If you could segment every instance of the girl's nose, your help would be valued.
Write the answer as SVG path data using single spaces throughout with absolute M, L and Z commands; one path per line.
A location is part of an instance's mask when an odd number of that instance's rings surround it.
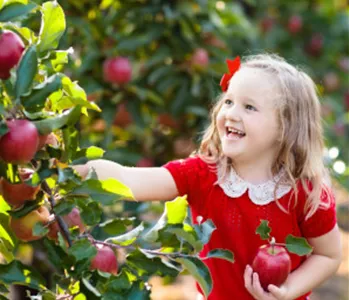
M 227 119 L 231 119 L 232 120 L 237 121 L 241 120 L 241 113 L 238 106 L 236 105 L 232 105 L 228 110 L 226 116 Z

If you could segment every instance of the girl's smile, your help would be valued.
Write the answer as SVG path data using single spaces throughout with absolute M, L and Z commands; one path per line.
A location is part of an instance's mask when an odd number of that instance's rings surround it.
M 257 165 L 265 170 L 269 170 L 278 151 L 279 125 L 277 111 L 275 107 L 276 100 L 279 94 L 278 86 L 275 81 L 276 78 L 262 70 L 245 67 L 236 72 L 230 81 L 229 87 L 222 100 L 221 107 L 217 115 L 216 122 L 218 131 L 221 141 L 222 150 L 225 155 L 233 160 L 235 165 L 240 163 Z

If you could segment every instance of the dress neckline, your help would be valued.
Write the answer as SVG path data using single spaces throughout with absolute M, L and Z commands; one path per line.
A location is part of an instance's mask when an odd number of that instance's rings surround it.
M 232 167 L 227 175 L 219 185 L 223 190 L 226 195 L 232 198 L 236 198 L 241 196 L 247 191 L 250 199 L 254 204 L 259 205 L 265 205 L 282 197 L 288 193 L 292 188 L 290 184 L 282 183 L 283 182 L 278 183 L 285 173 L 284 169 L 281 169 L 278 174 L 273 177 L 272 179 L 260 184 L 253 184 L 246 181 L 240 177 Z M 221 168 L 218 167 L 218 175 L 221 179 Z M 277 186 L 276 193 L 275 191 L 276 185 Z

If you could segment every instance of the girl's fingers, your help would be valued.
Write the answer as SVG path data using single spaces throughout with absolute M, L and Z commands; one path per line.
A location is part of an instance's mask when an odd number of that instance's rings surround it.
M 252 292 L 252 269 L 248 264 L 245 269 L 244 276 L 244 280 L 246 289 L 250 292 Z

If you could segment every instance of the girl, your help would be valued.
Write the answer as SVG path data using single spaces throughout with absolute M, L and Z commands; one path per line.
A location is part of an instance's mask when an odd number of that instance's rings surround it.
M 125 167 L 113 162 L 102 160 L 89 161 L 86 165 L 74 167 L 82 176 L 86 176 L 89 167 L 93 167 L 100 179 L 115 178 L 129 186 L 137 201 L 156 200 L 171 200 L 177 196 L 187 194 L 194 223 L 199 215 L 205 219 L 212 219 L 217 229 L 213 232 L 211 239 L 202 252 L 203 257 L 212 249 L 223 248 L 231 250 L 235 256 L 235 264 L 219 259 L 208 259 L 204 261 L 211 273 L 213 281 L 213 290 L 207 299 L 212 300 L 236 299 L 240 300 L 259 299 L 264 300 L 307 299 L 312 289 L 336 272 L 341 260 L 340 234 L 336 224 L 335 205 L 333 194 L 325 183 L 326 174 L 322 159 L 323 143 L 319 103 L 314 83 L 306 74 L 292 66 L 276 55 L 248 56 L 240 66 L 240 58 L 228 62 L 230 73 L 224 75 L 221 81 L 222 93 L 212 111 L 211 123 L 204 134 L 198 153 L 184 160 L 172 161 L 160 168 L 137 168 Z M 313 248 L 312 254 L 306 258 L 291 254 L 292 271 L 284 284 L 280 287 L 270 285 L 267 292 L 262 289 L 258 277 L 250 266 L 259 246 L 265 244 L 255 232 L 261 219 L 268 220 L 276 242 L 284 243 L 288 234 L 306 238 Z

